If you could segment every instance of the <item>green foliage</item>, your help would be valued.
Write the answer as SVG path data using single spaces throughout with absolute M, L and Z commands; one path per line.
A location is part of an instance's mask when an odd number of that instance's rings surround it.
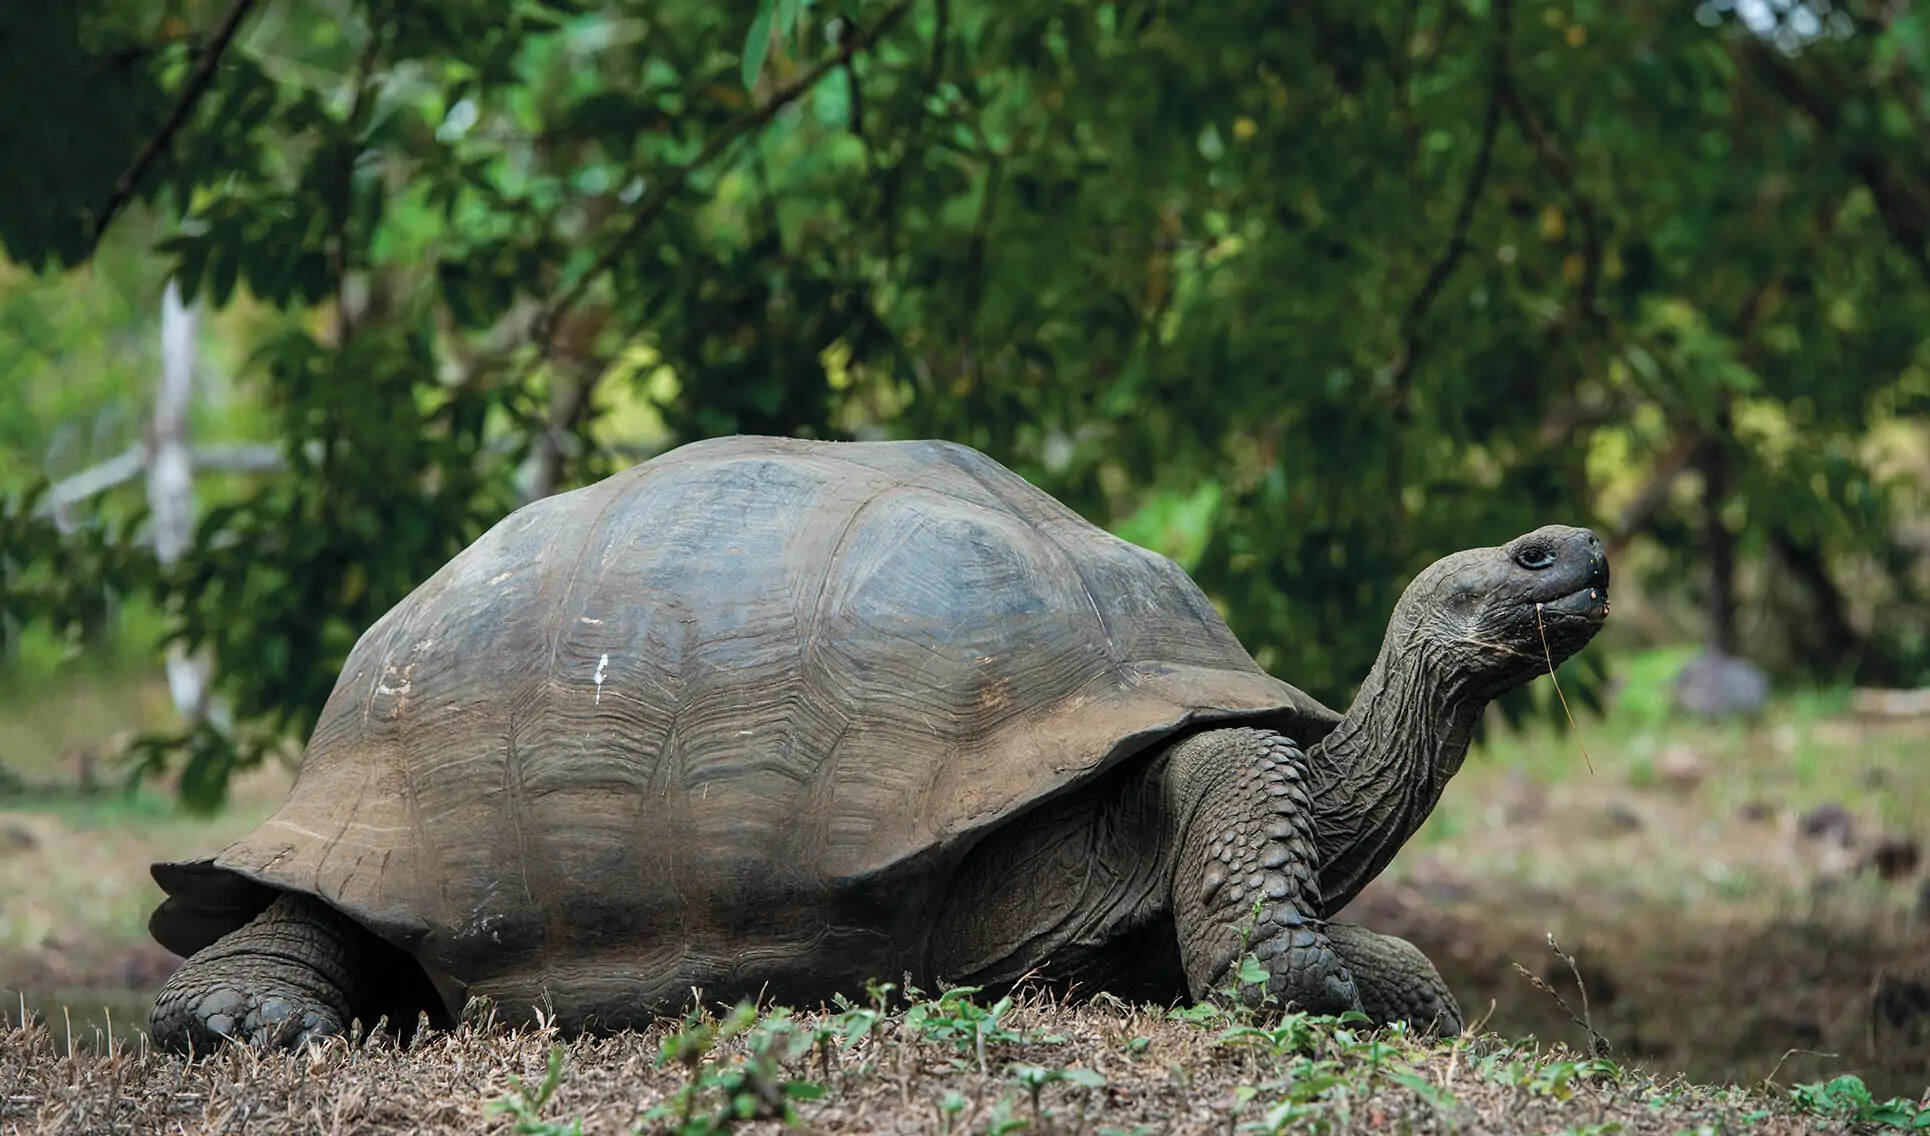
M 642 3 L 637 0 L 290 0 L 213 51 L 228 4 L 92 1 L 46 16 L 0 16 L 8 74 L 0 157 L 32 183 L 0 205 L 0 239 L 13 263 L 43 271 L 84 259 L 119 181 L 178 103 L 183 123 L 134 185 L 122 224 L 159 228 L 152 273 L 233 314 L 249 348 L 234 383 L 288 458 L 284 473 L 210 489 L 196 549 L 161 589 L 177 637 L 211 649 L 236 725 L 148 740 L 147 768 L 199 762 L 190 790 L 213 802 L 226 774 L 306 735 L 354 638 L 475 535 L 522 499 L 587 481 L 673 443 L 738 430 L 822 437 L 942 435 L 983 448 L 1089 517 L 1180 558 L 1266 667 L 1340 703 L 1371 661 L 1398 587 L 1432 557 L 1560 518 L 1642 535 L 1627 559 L 1661 595 L 1697 599 L 1710 542 L 1733 544 L 1762 603 L 1806 618 L 1765 621 L 1763 650 L 1790 668 L 1904 683 L 1930 676 L 1930 609 L 1896 520 L 1925 506 L 1910 467 L 1877 444 L 1930 408 L 1930 165 L 1922 156 L 1927 16 L 1844 10 L 1849 29 L 1774 50 L 1732 20 L 1693 25 L 1674 0 L 1550 7 L 1465 3 L 1161 6 L 1098 0 Z M 107 397 L 86 373 L 63 399 L 42 395 L 67 370 L 118 368 L 44 306 L 0 300 L 0 323 L 37 332 L 0 367 L 35 382 L 31 399 L 0 389 L 1 475 L 13 486 L 46 472 L 40 437 Z M 1869 634 L 1842 634 L 1850 580 L 1871 581 Z M 1682 469 L 1689 453 L 1724 470 L 1729 488 L 1705 496 Z M 1570 665 L 1585 698 L 1607 677 L 1598 647 Z M 122 563 L 95 556 L 73 566 L 123 589 Z M 26 588 L 16 613 L 62 603 Z
M 902 1014 L 905 1028 L 920 1038 L 952 1047 L 961 1055 L 971 1055 L 982 1073 L 987 1067 L 987 1047 L 996 1045 L 1025 1043 L 1025 1036 L 1002 1023 L 1014 1004 L 1009 994 L 989 1006 L 981 1006 L 972 999 L 981 989 L 971 986 L 957 986 L 946 991 L 937 999 L 916 1001 Z M 915 999 L 917 991 L 907 991 Z
M 1790 1097 L 1799 1108 L 1814 1115 L 1861 1124 L 1915 1131 L 1930 1130 L 1930 1106 L 1900 1097 L 1881 1102 L 1876 1101 L 1863 1081 L 1853 1074 L 1843 1074 L 1829 1081 L 1797 1085 L 1790 1089 Z
M 75 648 L 105 626 L 120 596 L 153 588 L 157 574 L 153 558 L 142 546 L 126 538 L 128 529 L 137 523 L 140 515 L 121 521 L 94 511 L 72 520 L 68 532 L 41 508 L 47 487 L 43 481 L 22 492 L 0 494 L 0 661 L 12 655 L 25 628 L 40 625 Z
M 799 1027 L 788 1010 L 779 1009 L 760 1017 L 749 1003 L 740 1003 L 721 1021 L 700 1010 L 688 1013 L 680 1029 L 666 1036 L 660 1051 L 660 1065 L 682 1065 L 689 1077 L 677 1092 L 644 1113 L 654 1130 L 674 1131 L 679 1136 L 709 1136 L 734 1131 L 738 1124 L 758 1119 L 779 1118 L 788 1123 L 795 1121 L 794 1102 L 819 1099 L 825 1093 L 821 1084 L 788 1076 L 786 1068 L 808 1055 L 820 1039 L 818 1034 Z M 718 1056 L 719 1045 L 741 1037 L 741 1056 Z

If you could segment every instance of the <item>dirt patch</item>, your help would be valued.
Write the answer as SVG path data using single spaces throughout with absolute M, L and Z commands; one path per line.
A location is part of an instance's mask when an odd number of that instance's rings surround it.
M 1808 919 L 1695 918 L 1676 910 L 1592 910 L 1552 895 L 1525 911 L 1519 894 L 1492 894 L 1487 887 L 1463 885 L 1450 900 L 1411 885 L 1373 888 L 1359 899 L 1348 916 L 1414 941 L 1433 958 L 1473 1020 L 1488 1015 L 1487 1027 L 1501 1034 L 1585 1043 L 1586 1034 L 1554 1000 L 1515 969 L 1517 962 L 1549 984 L 1579 1015 L 1584 1002 L 1573 975 L 1547 944 L 1549 931 L 1578 963 L 1591 1024 L 1608 1038 L 1618 1059 L 1714 1082 L 1745 1083 L 1772 1074 L 1784 1085 L 1854 1072 L 1880 1092 L 1914 1095 L 1930 1083 L 1930 968 L 1921 931 Z

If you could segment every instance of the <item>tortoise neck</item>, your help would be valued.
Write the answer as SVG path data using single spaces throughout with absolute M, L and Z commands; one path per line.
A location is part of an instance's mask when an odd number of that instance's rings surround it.
M 1331 915 L 1378 875 L 1433 809 L 1448 781 L 1462 766 L 1477 721 L 1489 699 L 1463 667 L 1454 665 L 1440 641 L 1424 635 L 1403 635 L 1393 628 L 1346 716 L 1309 754 L 1317 789 L 1316 838 L 1320 856 L 1324 914 Z

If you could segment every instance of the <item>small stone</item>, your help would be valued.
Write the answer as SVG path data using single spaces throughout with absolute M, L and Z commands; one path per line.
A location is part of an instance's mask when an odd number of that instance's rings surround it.
M 39 844 L 39 840 L 32 830 L 21 824 L 10 822 L 0 826 L 0 855 L 19 853 L 34 850 Z
M 1707 763 L 1697 751 L 1687 746 L 1678 745 L 1666 748 L 1656 759 L 1655 770 L 1659 782 L 1664 786 L 1679 793 L 1693 792 L 1708 776 Z
M 1852 843 L 1854 827 L 1850 813 L 1841 804 L 1827 803 L 1809 811 L 1799 820 L 1799 829 L 1804 837 L 1814 840 L 1829 840 L 1846 847 Z
M 1889 836 L 1879 841 L 1870 853 L 1867 861 L 1885 881 L 1894 881 L 1912 875 L 1921 863 L 1921 853 L 1917 841 L 1909 837 Z
M 1745 823 L 1762 824 L 1771 821 L 1776 815 L 1775 807 L 1768 802 L 1758 799 L 1746 802 L 1737 809 L 1737 818 Z
M 1691 713 L 1711 717 L 1754 717 L 1760 715 L 1767 703 L 1769 688 L 1768 678 L 1761 669 L 1746 661 L 1710 649 L 1690 660 L 1676 675 L 1674 681 L 1674 701 L 1678 707 Z

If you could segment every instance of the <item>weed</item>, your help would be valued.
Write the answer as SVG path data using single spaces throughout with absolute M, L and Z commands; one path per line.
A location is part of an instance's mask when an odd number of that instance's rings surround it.
M 1034 1122 L 1044 1125 L 1040 1098 L 1043 1091 L 1049 1085 L 1063 1083 L 1088 1091 L 1106 1086 L 1107 1078 L 1093 1070 L 1081 1067 L 1055 1068 L 1015 1063 L 1008 1071 L 1028 1095 Z
M 1326 1036 L 1312 1017 L 1304 1013 L 1294 1012 L 1283 1015 L 1271 1026 L 1239 1024 L 1228 1027 L 1220 1035 L 1218 1040 L 1225 1045 L 1244 1045 L 1262 1048 L 1272 1055 L 1301 1054 L 1312 1055 Z
M 644 1113 L 644 1119 L 679 1136 L 711 1136 L 730 1132 L 741 1122 L 764 1118 L 780 1118 L 787 1124 L 795 1121 L 794 1102 L 822 1098 L 825 1089 L 817 1083 L 788 1076 L 786 1067 L 809 1054 L 820 1042 L 822 1031 L 801 1029 L 787 1010 L 777 1010 L 760 1020 L 749 1003 L 741 1003 L 719 1022 L 700 1009 L 688 1013 L 679 1029 L 666 1036 L 660 1047 L 659 1065 L 682 1065 L 687 1071 L 683 1086 Z M 742 1057 L 736 1060 L 712 1060 L 718 1045 L 741 1035 L 744 1039 Z
M 987 1045 L 1025 1043 L 1024 1035 L 1001 1024 L 1014 1003 L 1009 994 L 986 1008 L 972 1001 L 972 996 L 980 991 L 980 987 L 962 986 L 945 991 L 937 1000 L 916 1002 L 903 1015 L 904 1026 L 913 1036 L 952 1048 L 962 1055 L 971 1054 L 981 1075 L 987 1071 Z M 907 991 L 914 997 L 918 991 Z
M 1916 1131 L 1930 1130 L 1930 1107 L 1899 1097 L 1878 1103 L 1860 1077 L 1845 1073 L 1829 1081 L 1796 1085 L 1790 1091 L 1790 1097 L 1799 1109 L 1820 1116 L 1856 1123 Z
M 492 1103 L 489 1112 L 507 1115 L 511 1121 L 512 1131 L 521 1136 L 582 1136 L 581 1117 L 566 1122 L 542 1120 L 541 1114 L 560 1086 L 565 1076 L 565 1052 L 563 1046 L 555 1045 L 549 1050 L 546 1073 L 541 1081 L 533 1085 L 527 1079 L 517 1078 L 517 1092 Z

